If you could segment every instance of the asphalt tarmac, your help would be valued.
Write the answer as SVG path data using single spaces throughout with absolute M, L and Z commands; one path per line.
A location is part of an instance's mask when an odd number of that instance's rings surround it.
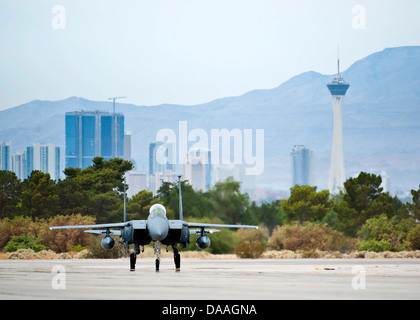
M 99 300 L 103 299 L 174 300 L 249 300 L 354 299 L 360 300 L 369 299 L 420 299 L 420 259 L 308 259 L 286 260 L 262 259 L 251 260 L 245 259 L 182 259 L 181 272 L 175 272 L 172 258 L 162 258 L 159 272 L 155 272 L 154 259 L 150 258 L 137 259 L 136 271 L 129 272 L 129 259 L 103 260 L 0 260 L 0 300 L 14 299 L 78 299 Z

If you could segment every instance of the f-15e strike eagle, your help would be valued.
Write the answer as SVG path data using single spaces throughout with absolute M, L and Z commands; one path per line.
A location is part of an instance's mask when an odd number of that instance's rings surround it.
M 184 248 L 190 243 L 190 235 L 199 235 L 196 241 L 196 245 L 201 249 L 207 249 L 210 245 L 210 240 L 205 234 L 216 232 L 221 230 L 207 228 L 251 228 L 258 229 L 258 226 L 246 225 L 212 224 L 188 222 L 183 220 L 181 182 L 179 175 L 178 180 L 179 188 L 179 220 L 168 220 L 166 216 L 166 210 L 164 206 L 160 204 L 156 204 L 152 205 L 149 211 L 149 216 L 147 220 L 135 220 L 119 223 L 114 223 L 90 225 L 58 226 L 50 227 L 50 230 L 84 228 L 97 230 L 86 230 L 86 232 L 102 235 L 106 235 L 101 239 L 101 244 L 104 249 L 113 249 L 115 242 L 111 235 L 120 236 L 120 243 L 123 243 L 128 249 L 130 244 L 134 244 L 134 251 L 130 255 L 130 270 L 135 271 L 136 257 L 142 251 L 144 251 L 144 246 L 154 242 L 154 252 L 156 256 L 156 271 L 159 271 L 160 258 L 159 257 L 161 244 L 168 246 L 172 246 L 174 255 L 175 270 L 180 272 L 180 254 L 178 248 L 178 244 Z M 190 230 L 190 228 L 199 228 L 195 229 Z

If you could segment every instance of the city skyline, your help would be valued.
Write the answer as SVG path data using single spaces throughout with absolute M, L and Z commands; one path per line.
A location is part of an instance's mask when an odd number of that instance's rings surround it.
M 10 142 L 6 143 L 0 141 L 0 170 L 4 170 L 14 172 L 19 180 L 25 180 L 31 175 L 32 171 L 40 171 L 44 173 L 49 173 L 52 180 L 58 181 L 60 179 L 61 171 L 60 169 L 61 157 L 60 147 L 50 143 L 34 143 L 30 146 L 26 146 L 25 150 L 13 151 L 13 144 Z
M 317 170 L 315 174 L 318 187 L 324 189 L 326 153 L 331 145 L 332 122 L 324 120 L 332 117 L 331 102 L 327 104 L 329 95 L 326 85 L 332 79 L 328 76 L 312 72 L 308 72 L 294 77 L 276 89 L 261 91 L 256 90 L 243 96 L 228 98 L 192 108 L 185 106 L 158 106 L 149 108 L 117 103 L 117 110 L 129 114 L 127 130 L 132 131 L 133 145 L 133 160 L 139 170 L 145 171 L 148 157 L 141 153 L 148 150 L 144 144 L 157 139 L 157 131 L 166 128 L 178 135 L 180 121 L 188 121 L 187 139 L 194 138 L 198 131 L 205 132 L 209 138 L 213 129 L 219 132 L 224 128 L 240 128 L 243 138 L 248 127 L 254 132 L 259 128 L 265 128 L 266 140 L 264 179 L 273 176 L 274 187 L 261 184 L 261 175 L 257 178 L 256 185 L 269 190 L 288 190 L 292 178 L 285 175 L 285 171 L 292 171 L 285 164 L 290 161 L 290 149 L 282 150 L 297 144 L 311 145 L 316 153 Z M 344 108 L 344 113 L 348 113 L 344 129 L 351 133 L 345 134 L 346 146 L 346 161 L 352 165 L 347 173 L 347 177 L 353 176 L 361 171 L 370 172 L 379 172 L 386 171 L 392 180 L 392 191 L 408 190 L 416 186 L 417 178 L 405 188 L 401 183 L 401 178 L 408 175 L 395 174 L 395 170 L 415 170 L 416 163 L 410 164 L 411 155 L 400 153 L 405 162 L 396 165 L 391 162 L 398 158 L 392 152 L 409 152 L 416 145 L 415 130 L 406 131 L 410 128 L 415 128 L 417 110 L 411 107 L 416 96 L 405 94 L 401 96 L 402 88 L 406 89 L 417 82 L 417 74 L 410 71 L 417 65 L 420 47 L 398 47 L 384 50 L 370 55 L 343 72 L 345 79 L 352 83 L 352 89 L 346 98 L 348 108 Z M 112 103 L 100 101 L 96 102 L 81 98 L 72 97 L 62 101 L 34 101 L 7 111 L 1 111 L 0 121 L 2 129 L 0 141 L 13 141 L 19 151 L 33 141 L 49 141 L 62 146 L 64 139 L 61 123 L 64 113 L 69 111 L 69 105 L 74 110 L 112 110 Z M 206 126 L 205 121 L 218 114 L 213 126 Z M 395 112 L 399 113 L 399 121 L 395 124 L 389 121 Z M 284 100 L 284 96 L 291 92 L 301 93 L 293 96 L 294 100 Z M 25 131 L 13 129 L 17 124 L 25 127 Z M 379 139 L 365 139 L 370 134 L 375 134 Z M 273 160 L 273 150 L 282 157 Z M 364 99 L 372 96 L 376 98 L 363 104 Z M 377 125 L 383 126 L 385 131 L 377 131 Z M 385 152 L 383 157 L 374 156 L 378 152 Z M 367 123 L 372 123 L 367 132 L 365 128 Z M 398 139 L 398 135 L 406 137 L 403 141 Z M 378 83 L 377 78 L 387 81 Z M 258 110 L 266 110 L 262 115 Z M 416 171 L 410 177 L 416 177 Z M 289 154 L 287 159 L 282 155 Z M 13 136 L 6 135 L 13 132 Z M 384 157 L 389 160 L 383 162 Z M 277 164 L 273 168 L 273 161 Z

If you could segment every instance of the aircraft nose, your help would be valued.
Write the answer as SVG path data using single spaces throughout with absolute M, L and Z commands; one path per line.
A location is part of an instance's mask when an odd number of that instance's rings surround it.
M 152 238 L 153 239 L 157 241 L 161 241 L 167 237 L 169 228 L 168 225 L 168 221 L 165 219 L 160 218 L 156 217 L 156 218 L 148 220 L 148 225 L 149 233 Z

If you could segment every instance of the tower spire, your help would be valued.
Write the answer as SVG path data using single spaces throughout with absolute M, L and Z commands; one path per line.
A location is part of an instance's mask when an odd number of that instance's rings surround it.
M 340 57 L 339 46 L 337 46 L 337 63 L 338 71 L 337 73 L 339 76 L 340 72 Z

